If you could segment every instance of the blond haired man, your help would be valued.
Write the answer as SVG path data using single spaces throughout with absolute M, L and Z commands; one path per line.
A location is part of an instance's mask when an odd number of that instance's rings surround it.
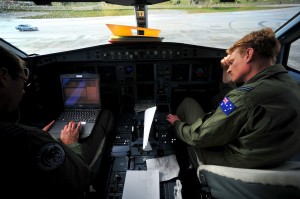
M 177 137 L 188 145 L 188 149 L 190 161 L 195 168 L 200 164 L 210 164 L 243 168 L 263 168 L 275 166 L 287 160 L 300 150 L 300 90 L 298 85 L 288 74 L 284 67 L 279 64 L 275 64 L 276 58 L 280 49 L 280 43 L 275 37 L 274 32 L 269 28 L 265 28 L 260 30 L 252 32 L 239 40 L 231 47 L 226 51 L 228 55 L 221 60 L 221 65 L 223 69 L 223 83 L 239 83 L 243 85 L 230 91 L 220 103 L 216 110 L 206 115 L 200 105 L 194 100 L 190 98 L 184 99 L 177 109 L 176 115 L 170 113 L 166 118 L 175 128 L 175 132 Z

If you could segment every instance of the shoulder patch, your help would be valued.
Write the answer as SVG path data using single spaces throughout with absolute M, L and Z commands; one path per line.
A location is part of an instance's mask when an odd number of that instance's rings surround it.
M 62 165 L 65 159 L 65 152 L 63 148 L 57 143 L 56 142 L 52 142 L 43 146 L 39 151 L 36 156 L 36 161 L 37 165 L 41 170 L 48 171 L 53 170 L 57 168 L 61 165 Z
M 236 107 L 229 99 L 228 97 L 224 97 L 224 98 L 220 103 L 219 105 L 223 112 L 228 116 Z
M 243 91 L 246 92 L 250 91 L 255 87 L 249 86 L 240 86 L 242 87 L 238 87 L 237 90 Z

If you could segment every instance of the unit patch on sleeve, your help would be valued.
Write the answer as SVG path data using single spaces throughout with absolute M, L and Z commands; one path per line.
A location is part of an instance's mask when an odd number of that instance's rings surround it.
M 220 103 L 219 105 L 223 112 L 228 116 L 236 107 L 229 99 L 230 98 L 225 97 L 224 98 Z
M 63 148 L 57 143 L 56 142 L 52 142 L 45 145 L 41 148 L 37 154 L 36 159 L 37 165 L 41 170 L 48 171 L 58 168 L 64 162 L 65 158 L 65 152 Z

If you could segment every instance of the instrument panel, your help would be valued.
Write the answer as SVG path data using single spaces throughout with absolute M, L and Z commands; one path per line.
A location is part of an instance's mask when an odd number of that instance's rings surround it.
M 204 109 L 211 110 L 211 99 L 218 91 L 221 74 L 220 60 L 225 56 L 225 50 L 177 43 L 160 42 L 155 43 L 113 44 L 109 44 L 71 51 L 45 55 L 34 55 L 28 58 L 29 67 L 32 73 L 32 86 L 26 90 L 25 99 L 27 106 L 23 107 L 25 114 L 23 119 L 26 119 L 26 111 L 36 111 L 37 119 L 47 121 L 51 118 L 55 118 L 62 108 L 59 75 L 66 73 L 96 73 L 100 74 L 100 90 L 103 108 L 107 108 L 117 113 L 125 106 L 148 101 L 155 102 L 157 106 L 166 107 L 170 107 L 170 111 L 174 111 L 183 98 L 188 96 L 196 98 L 204 105 Z M 30 109 L 27 107 L 30 103 Z

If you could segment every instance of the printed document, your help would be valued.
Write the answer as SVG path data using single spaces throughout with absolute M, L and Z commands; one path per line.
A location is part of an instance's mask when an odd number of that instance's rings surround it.
M 143 149 L 144 151 L 148 151 L 152 150 L 152 148 L 149 142 L 149 136 L 151 128 L 151 127 L 155 113 L 156 109 L 156 106 L 149 108 L 145 111 L 144 120 L 144 127 L 143 144 Z
M 159 171 L 157 170 L 127 170 L 125 180 L 124 189 L 122 199 L 159 199 L 160 197 L 159 180 Z
M 159 170 L 160 174 L 160 181 L 165 181 L 178 177 L 179 171 L 180 169 L 175 155 L 174 154 L 172 155 L 166 156 L 158 158 L 150 159 L 148 159 L 146 160 L 147 170 Z

